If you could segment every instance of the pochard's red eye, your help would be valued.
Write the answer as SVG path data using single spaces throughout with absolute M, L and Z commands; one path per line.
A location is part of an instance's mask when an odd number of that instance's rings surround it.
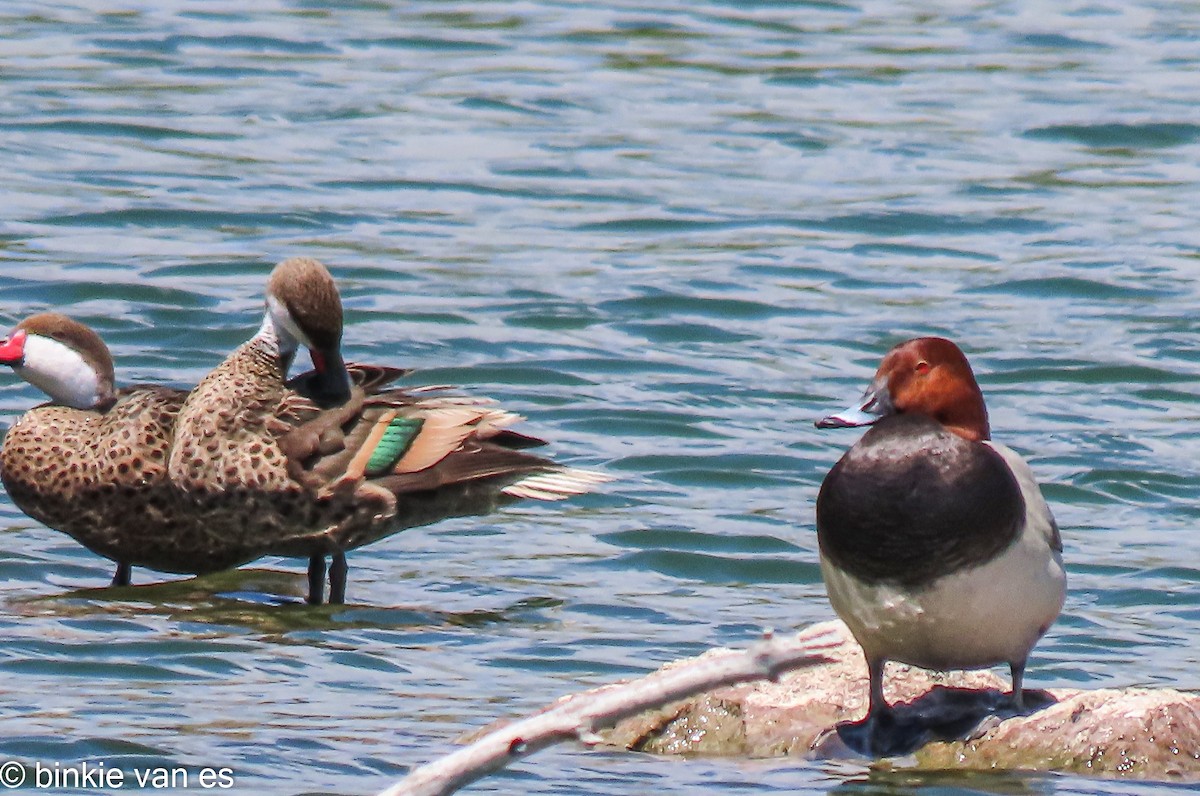
M 931 365 L 926 361 L 922 360 L 917 363 L 915 367 L 915 372 L 919 374 L 924 374 L 929 372 Z

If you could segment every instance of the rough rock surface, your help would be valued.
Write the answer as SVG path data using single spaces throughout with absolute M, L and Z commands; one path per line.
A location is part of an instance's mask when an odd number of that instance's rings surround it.
M 1064 771 L 1110 776 L 1196 781 L 1200 779 L 1200 696 L 1169 689 L 1137 689 L 1080 691 L 1033 715 L 1000 722 L 968 742 L 928 744 L 916 754 L 920 766 L 932 768 L 987 769 L 995 768 Z
M 1027 700 L 1047 705 L 1029 715 L 1001 719 L 1009 682 L 989 671 L 938 673 L 890 663 L 885 678 L 885 696 L 901 716 L 939 726 L 933 737 L 913 754 L 918 768 L 1039 770 L 1152 779 L 1200 781 L 1200 695 L 1165 689 L 1026 692 Z M 840 722 L 856 721 L 865 715 L 867 699 L 866 669 L 860 649 L 840 622 L 844 642 L 830 654 L 832 662 L 792 672 L 776 683 L 758 682 L 724 688 L 623 721 L 605 735 L 608 742 L 629 749 L 664 754 L 833 757 L 852 755 L 833 728 Z

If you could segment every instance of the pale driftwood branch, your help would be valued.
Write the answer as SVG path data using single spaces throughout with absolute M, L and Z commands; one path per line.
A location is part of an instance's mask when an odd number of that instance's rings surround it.
M 657 672 L 642 678 L 573 697 L 544 712 L 513 723 L 488 734 L 469 745 L 427 765 L 414 769 L 407 777 L 378 796 L 444 796 L 523 757 L 555 743 L 575 739 L 591 744 L 599 741 L 598 731 L 610 727 L 623 719 L 699 693 L 742 682 L 764 679 L 774 680 L 787 671 L 827 661 L 821 652 L 836 648 L 843 642 L 839 634 L 825 625 L 792 636 L 776 638 L 767 632 L 763 640 L 745 650 L 729 650 Z

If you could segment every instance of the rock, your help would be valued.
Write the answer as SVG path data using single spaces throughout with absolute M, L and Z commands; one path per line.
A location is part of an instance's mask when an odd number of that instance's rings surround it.
M 1046 705 L 1027 716 L 1003 717 L 1009 682 L 989 671 L 939 673 L 891 663 L 885 677 L 885 696 L 903 719 L 930 726 L 929 735 L 941 739 L 924 745 L 914 754 L 917 767 L 935 769 L 1017 769 L 1156 779 L 1200 781 L 1200 696 L 1169 689 L 1131 689 L 1026 691 L 1027 701 Z M 866 667 L 860 649 L 841 622 L 842 644 L 830 653 L 831 662 L 792 672 L 775 683 L 762 681 L 724 688 L 622 721 L 604 736 L 607 742 L 628 749 L 661 754 L 836 757 L 853 754 L 839 739 L 835 725 L 864 717 L 868 698 Z M 722 650 L 711 650 L 703 656 L 729 654 Z M 668 666 L 688 665 L 686 660 Z
M 985 769 L 1026 769 L 1156 779 L 1200 780 L 1200 696 L 1171 689 L 1130 688 L 1078 692 L 1034 714 L 1001 722 L 968 742 L 930 744 L 916 753 L 919 766 L 931 768 Z

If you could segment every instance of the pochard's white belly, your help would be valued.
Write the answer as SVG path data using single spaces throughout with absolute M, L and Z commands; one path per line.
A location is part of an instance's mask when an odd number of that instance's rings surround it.
M 1064 600 L 1066 579 L 1054 520 L 1027 465 L 1013 451 L 1000 444 L 988 443 L 1005 459 L 1019 485 L 1026 507 L 1024 526 L 1012 544 L 985 563 L 949 573 L 911 591 L 896 585 L 868 584 L 844 572 L 822 557 L 821 564 L 829 598 L 837 614 L 845 621 L 869 658 L 883 658 L 932 669 L 961 669 L 1022 662 L 1059 614 Z

